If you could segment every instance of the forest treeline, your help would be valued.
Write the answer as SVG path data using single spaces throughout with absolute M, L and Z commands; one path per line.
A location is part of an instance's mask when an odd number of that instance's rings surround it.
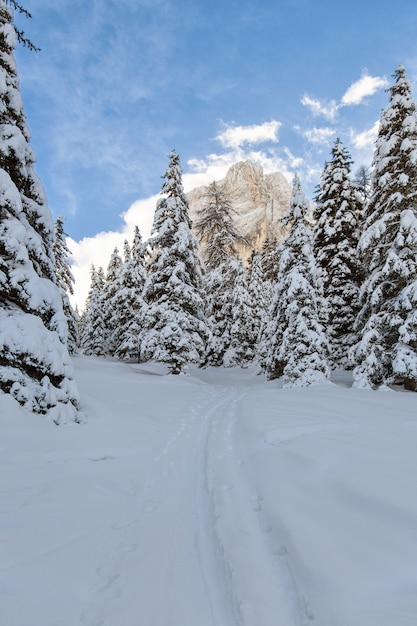
M 91 268 L 91 285 L 85 309 L 80 316 L 69 303 L 73 282 L 62 217 L 54 225 L 41 184 L 34 171 L 34 158 L 19 89 L 19 79 L 13 52 L 18 39 L 10 3 L 0 0 L 0 324 L 0 392 L 9 394 L 30 411 L 45 414 L 56 423 L 83 420 L 73 376 L 71 353 L 109 356 L 124 360 L 165 362 L 171 374 L 183 373 L 191 363 L 203 367 L 259 366 L 269 380 L 280 377 L 285 387 L 302 386 L 328 381 L 333 368 L 352 368 L 355 387 L 373 388 L 396 383 L 415 391 L 417 378 L 417 115 L 409 81 L 402 65 L 395 72 L 387 106 L 381 116 L 370 175 L 364 167 L 352 181 L 350 152 L 337 140 L 322 173 L 311 212 L 298 176 L 294 176 L 291 203 L 283 222 L 286 234 L 280 242 L 269 237 L 260 251 L 255 250 L 245 265 L 237 252 L 244 239 L 234 225 L 230 199 L 212 182 L 192 228 L 187 197 L 184 193 L 179 155 L 171 151 L 149 241 L 144 242 L 137 227 L 133 239 L 111 255 L 106 273 L 102 268 Z
M 137 229 L 131 249 L 127 241 L 122 258 L 116 248 L 106 270 L 92 268 L 92 280 L 86 308 L 79 321 L 77 345 L 84 353 L 165 362 L 173 373 L 182 372 L 189 362 L 204 366 L 247 366 L 258 363 L 270 380 L 282 376 L 284 386 L 304 385 L 326 380 L 335 367 L 353 369 L 354 386 L 374 388 L 394 382 L 415 390 L 417 378 L 417 193 L 417 111 L 403 66 L 396 70 L 387 108 L 382 112 L 371 172 L 362 166 L 353 181 L 351 175 L 352 159 L 339 138 L 334 144 L 329 161 L 325 164 L 314 200 L 312 215 L 297 174 L 294 178 L 290 208 L 282 221 L 287 233 L 281 241 L 267 239 L 261 251 L 254 250 L 246 267 L 237 252 L 244 239 L 234 225 L 231 201 L 213 182 L 209 187 L 192 232 L 178 154 L 171 152 L 149 242 L 143 243 Z

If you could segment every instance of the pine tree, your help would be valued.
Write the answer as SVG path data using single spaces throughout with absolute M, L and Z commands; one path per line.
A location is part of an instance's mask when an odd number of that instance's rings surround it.
M 227 195 L 214 182 L 208 187 L 203 208 L 198 211 L 195 229 L 203 248 L 203 254 L 207 271 L 204 281 L 208 304 L 208 317 L 212 334 L 207 353 L 207 364 L 216 366 L 225 365 L 225 354 L 230 349 L 231 337 L 230 333 L 232 322 L 232 301 L 236 278 L 239 270 L 238 251 L 239 245 L 250 245 L 246 239 L 234 225 L 232 216 L 235 212 Z M 230 362 L 226 356 L 226 363 Z
M 268 236 L 263 243 L 261 255 L 262 268 L 264 279 L 274 285 L 277 281 L 279 261 L 278 254 L 278 243 L 276 237 Z
M 325 305 L 323 297 L 321 274 L 314 259 L 312 234 L 307 221 L 309 206 L 302 190 L 299 179 L 295 175 L 289 212 L 283 223 L 289 227 L 289 233 L 280 245 L 280 262 L 278 280 L 269 313 L 269 322 L 263 338 L 268 342 L 267 356 L 263 365 L 270 380 L 282 376 L 284 387 L 305 386 L 326 381 L 329 375 L 327 360 L 327 341 L 320 320 L 323 316 L 322 309 Z
M 108 264 L 104 286 L 103 295 L 103 318 L 105 331 L 104 348 L 104 353 L 114 356 L 118 343 L 114 336 L 117 331 L 117 326 L 116 322 L 119 312 L 119 293 L 122 287 L 122 272 L 123 262 L 117 247 L 115 247 Z
M 115 355 L 122 359 L 135 359 L 140 362 L 141 357 L 140 340 L 140 334 L 143 324 L 144 312 L 143 289 L 146 279 L 146 274 L 144 266 L 145 258 L 145 248 L 138 228 L 136 226 L 132 248 L 125 241 L 124 252 L 124 262 L 121 275 L 121 288 L 118 295 L 118 300 L 115 307 L 115 315 L 112 323 L 115 329 L 115 336 L 114 341 L 116 346 Z
M 93 265 L 91 271 L 91 282 L 85 309 L 80 321 L 80 347 L 83 353 L 87 355 L 104 356 L 107 351 L 107 341 L 103 302 L 104 301 L 105 281 L 104 272 L 101 266 L 97 271 Z
M 237 366 L 246 367 L 252 364 L 255 354 L 255 347 L 253 339 L 252 326 L 252 322 L 254 314 L 254 307 L 250 295 L 247 277 L 243 263 L 239 258 L 237 266 L 237 274 L 233 291 L 230 332 L 230 343 L 223 357 L 223 362 L 226 367 L 230 367 Z
M 77 351 L 78 339 L 78 317 L 71 304 L 68 296 L 74 294 L 73 283 L 74 285 L 74 278 L 70 268 L 69 262 L 70 252 L 67 245 L 66 238 L 66 234 L 64 230 L 64 218 L 60 215 L 55 222 L 55 240 L 53 249 L 55 264 L 55 270 L 58 287 L 60 288 L 63 307 L 64 312 L 66 316 L 68 328 L 68 348 L 70 353 L 73 354 Z
M 218 267 L 222 264 L 227 262 L 231 256 L 238 257 L 237 245 L 250 245 L 245 237 L 238 231 L 233 222 L 232 216 L 235 212 L 226 194 L 213 182 L 208 188 L 204 198 L 205 202 L 204 207 L 198 211 L 194 228 L 200 241 L 203 245 L 203 256 L 206 267 L 209 271 Z
M 269 289 L 266 289 L 261 255 L 259 251 L 254 250 L 250 260 L 250 270 L 248 288 L 249 296 L 252 306 L 252 312 L 249 330 L 251 339 L 251 343 L 255 354 L 258 352 L 261 335 L 264 322 L 267 311 L 267 301 L 269 304 Z
M 357 335 L 352 331 L 359 308 L 359 289 L 363 279 L 362 269 L 357 254 L 357 248 L 361 223 L 361 205 L 357 191 L 350 179 L 351 158 L 338 138 L 332 149 L 332 160 L 325 165 L 316 199 L 314 232 L 314 250 L 317 262 L 323 273 L 324 293 L 328 306 L 327 332 L 330 343 L 330 351 L 333 364 L 346 367 L 349 363 L 348 357 L 350 348 L 357 340 Z
M 182 174 L 178 154 L 172 151 L 169 156 L 169 166 L 164 175 L 165 181 L 160 192 L 165 195 L 157 204 L 153 226 L 152 236 L 149 242 L 151 256 L 148 268 L 148 277 L 144 287 L 144 297 L 147 307 L 141 339 L 141 348 L 144 358 L 168 364 L 171 373 L 176 374 L 183 372 L 189 363 L 201 364 L 204 358 L 209 337 L 209 332 L 205 315 L 205 306 L 202 289 L 203 264 L 197 253 L 198 243 L 191 230 L 188 202 L 184 193 L 182 183 Z
M 417 120 L 416 107 L 404 69 L 401 65 L 394 74 L 395 82 L 390 91 L 389 106 L 382 112 L 373 162 L 373 191 L 368 208 L 364 232 L 359 243 L 360 254 L 368 274 L 361 290 L 361 309 L 356 323 L 361 333 L 361 339 L 353 351 L 357 365 L 354 372 L 354 385 L 360 387 L 373 387 L 394 382 L 401 382 L 408 388 L 415 388 L 417 379 L 417 328 L 416 324 L 417 288 Z
M 54 226 L 41 184 L 34 171 L 35 156 L 29 145 L 30 138 L 19 89 L 19 80 L 13 52 L 17 42 L 16 30 L 13 25 L 13 13 L 4 0 L 0 0 L 0 261 L 0 390 L 11 395 L 20 403 L 33 412 L 46 414 L 55 422 L 80 421 L 82 416 L 78 408 L 78 396 L 73 379 L 73 370 L 67 347 L 67 322 L 62 306 L 60 291 L 57 285 L 52 251 L 54 244 Z
M 221 366 L 225 365 L 225 355 L 231 344 L 231 329 L 233 317 L 233 295 L 237 277 L 239 272 L 239 260 L 232 256 L 217 267 L 207 272 L 204 282 L 207 302 L 207 315 L 208 321 L 211 331 L 211 339 L 208 347 L 206 364 L 213 366 Z
M 367 166 L 361 165 L 357 171 L 353 181 L 355 186 L 361 197 L 363 205 L 367 203 L 370 198 L 372 194 L 372 178 L 370 170 Z

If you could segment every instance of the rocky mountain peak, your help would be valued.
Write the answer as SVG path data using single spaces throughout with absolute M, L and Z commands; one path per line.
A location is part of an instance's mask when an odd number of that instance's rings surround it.
M 291 194 L 291 187 L 280 171 L 265 175 L 261 164 L 248 160 L 234 164 L 230 167 L 224 179 L 215 182 L 230 201 L 235 212 L 233 218 L 237 227 L 250 242 L 252 247 L 260 249 L 267 237 L 282 237 L 282 228 L 280 220 L 286 213 L 289 206 Z M 197 211 L 204 209 L 205 196 L 208 188 L 203 186 L 193 190 L 188 194 L 191 220 L 195 219 Z M 250 250 L 240 250 L 241 254 L 245 257 L 249 254 Z

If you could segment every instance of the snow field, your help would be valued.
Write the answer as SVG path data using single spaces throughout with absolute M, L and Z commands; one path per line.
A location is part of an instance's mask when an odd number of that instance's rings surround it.
M 348 379 L 340 373 L 336 384 L 293 390 L 281 389 L 279 381 L 267 382 L 252 369 L 190 369 L 190 376 L 165 376 L 162 365 L 125 365 L 105 359 L 78 357 L 73 360 L 87 422 L 58 427 L 25 411 L 8 396 L 0 395 L 0 417 L 3 435 L 0 450 L 0 623 L 9 626 L 153 626 L 416 626 L 417 622 L 416 565 L 417 395 L 408 392 L 351 390 Z

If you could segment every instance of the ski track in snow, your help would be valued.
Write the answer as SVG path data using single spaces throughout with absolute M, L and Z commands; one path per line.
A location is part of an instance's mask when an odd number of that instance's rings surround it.
M 312 616 L 290 573 L 286 558 L 286 551 L 273 529 L 273 524 L 263 516 L 262 494 L 247 494 L 243 502 L 240 494 L 247 491 L 235 451 L 234 439 L 238 405 L 247 392 L 237 388 L 210 384 L 204 388 L 181 421 L 175 434 L 169 438 L 157 456 L 142 489 L 137 493 L 130 482 L 97 481 L 97 489 L 121 491 L 132 495 L 131 515 L 122 519 L 116 517 L 110 529 L 119 536 L 115 546 L 95 568 L 96 584 L 91 590 L 88 603 L 79 616 L 79 623 L 85 626 L 115 626 L 124 594 L 136 595 L 140 623 L 148 625 L 171 626 L 299 626 L 312 623 Z M 160 540 L 153 558 L 155 569 L 145 572 L 141 570 L 142 558 L 146 553 L 146 529 L 150 524 L 154 530 L 160 527 Z M 194 599 L 186 590 L 193 579 Z
M 417 560 L 416 533 L 417 419 L 415 394 L 351 389 L 349 383 L 294 390 L 284 390 L 274 383 L 265 383 L 254 370 L 191 370 L 188 377 L 163 376 L 164 368 L 153 364 L 136 366 L 83 357 L 76 360 L 78 379 L 88 419 L 87 424 L 58 428 L 26 412 L 9 397 L 0 395 L 0 417 L 2 428 L 0 483 L 0 625 L 14 626 L 301 626 L 416 626 L 415 564 Z

